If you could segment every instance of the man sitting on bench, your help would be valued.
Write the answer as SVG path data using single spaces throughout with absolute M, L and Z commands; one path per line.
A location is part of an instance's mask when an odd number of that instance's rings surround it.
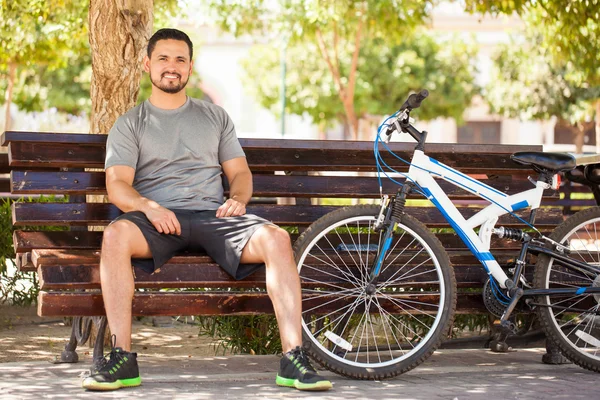
M 132 264 L 149 272 L 156 271 L 175 254 L 184 250 L 204 251 L 236 279 L 243 279 L 262 265 L 266 265 L 266 286 L 276 314 L 284 353 L 276 379 L 276 384 L 304 390 L 326 390 L 331 388 L 331 383 L 317 374 L 302 348 L 300 283 L 288 233 L 258 216 L 246 214 L 246 205 L 252 196 L 252 176 L 232 122 L 226 112 L 216 105 L 187 97 L 184 89 L 192 72 L 193 46 L 187 34 L 175 29 L 161 29 L 150 38 L 143 63 L 144 70 L 150 74 L 152 93 L 149 99 L 130 110 L 118 119 L 108 135 L 105 167 L 108 199 L 124 212 L 105 229 L 103 238 L 100 264 L 101 286 L 108 323 L 113 337 L 113 347 L 108 359 L 100 369 L 81 383 L 84 388 L 94 390 L 112 390 L 142 384 L 135 354 L 131 352 L 131 314 L 134 285 Z M 225 202 L 221 176 L 222 171 L 230 184 L 230 196 Z

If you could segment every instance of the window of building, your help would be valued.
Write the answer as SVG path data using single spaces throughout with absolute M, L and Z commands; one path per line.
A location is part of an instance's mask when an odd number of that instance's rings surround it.
M 467 121 L 464 125 L 458 127 L 457 138 L 457 143 L 480 144 L 497 144 L 501 143 L 501 122 L 497 121 Z
M 561 120 L 555 125 L 554 132 L 554 144 L 575 144 L 575 138 L 572 129 L 566 121 Z M 584 127 L 584 145 L 596 145 L 595 122 L 589 122 L 583 123 Z

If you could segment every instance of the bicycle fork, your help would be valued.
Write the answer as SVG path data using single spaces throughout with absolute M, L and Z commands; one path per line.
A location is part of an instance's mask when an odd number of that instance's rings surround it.
M 405 183 L 402 187 L 396 194 L 394 198 L 389 200 L 387 195 L 383 196 L 381 209 L 376 222 L 374 230 L 377 232 L 383 229 L 384 233 L 379 245 L 377 255 L 371 267 L 369 277 L 367 288 L 367 292 L 370 294 L 374 293 L 384 260 L 391 245 L 394 231 L 398 222 L 400 222 L 403 214 L 407 196 L 410 192 L 412 187 L 412 183 Z

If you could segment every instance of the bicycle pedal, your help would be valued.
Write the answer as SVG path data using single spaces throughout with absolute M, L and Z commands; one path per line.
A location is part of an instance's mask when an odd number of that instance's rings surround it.
M 499 332 L 503 334 L 508 335 L 516 334 L 517 330 L 517 325 L 512 322 L 507 320 L 505 321 L 494 322 L 494 328 Z

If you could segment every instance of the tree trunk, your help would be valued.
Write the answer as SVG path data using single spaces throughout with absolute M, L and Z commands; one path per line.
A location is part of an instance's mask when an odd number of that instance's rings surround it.
M 107 134 L 118 117 L 135 105 L 139 91 L 139 85 L 142 72 L 142 61 L 147 43 L 151 35 L 153 18 L 153 0 L 90 0 L 89 19 L 90 44 L 92 55 L 92 74 L 91 90 L 92 110 L 90 118 L 90 132 L 96 134 Z
M 16 77 L 17 64 L 12 61 L 9 65 L 9 70 L 8 83 L 6 91 L 5 100 L 5 120 L 4 131 L 10 130 L 12 121 L 11 117 L 10 108 L 12 101 L 14 88 L 14 84 Z
M 599 98 L 596 102 L 596 153 L 600 153 L 600 100 Z
M 90 134 L 108 134 L 117 118 L 135 105 L 139 91 L 143 58 L 146 53 L 145 49 L 152 32 L 153 14 L 153 0 L 90 0 L 89 16 L 89 36 L 92 59 L 92 78 L 90 94 L 92 102 L 92 109 L 90 117 Z M 107 196 L 87 196 L 87 202 L 108 202 Z M 92 347 L 98 332 L 94 328 L 88 341 Z M 108 327 L 105 333 L 105 344 L 109 343 L 110 333 Z
M 351 132 L 351 140 L 358 140 L 359 132 L 359 122 L 354 109 L 354 97 L 346 97 L 343 101 L 344 108 L 347 117 Z
M 583 152 L 584 139 L 585 135 L 584 125 L 580 122 L 574 124 L 571 129 L 574 135 L 575 153 L 578 154 L 582 154 Z

